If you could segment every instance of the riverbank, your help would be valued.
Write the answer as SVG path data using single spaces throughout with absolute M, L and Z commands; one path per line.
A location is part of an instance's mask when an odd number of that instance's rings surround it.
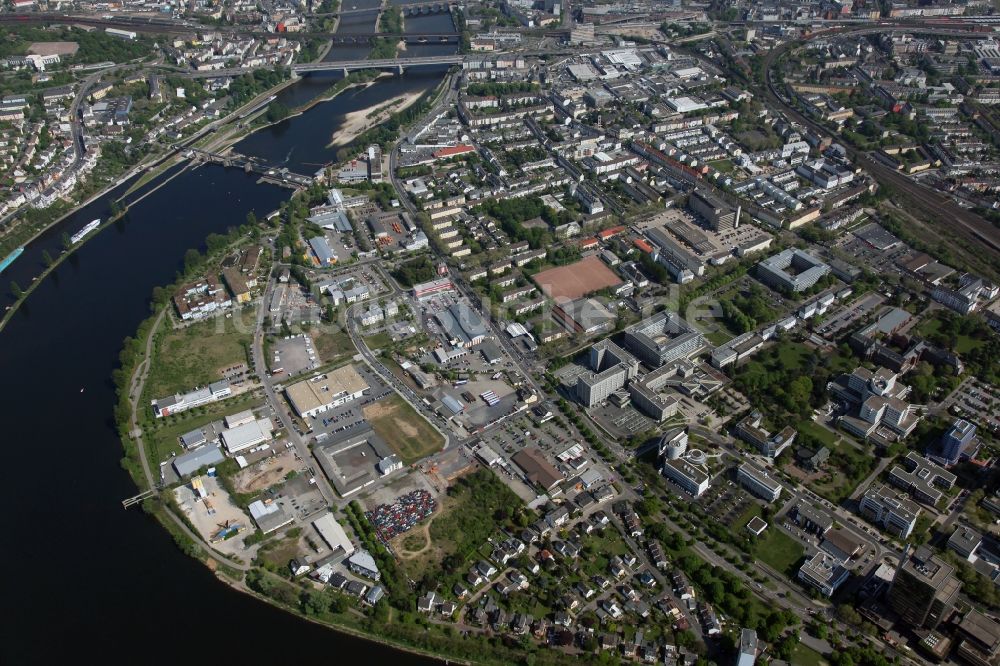
M 127 216 L 127 207 L 124 211 L 102 223 L 77 243 L 65 249 L 58 255 L 52 261 L 21 293 L 14 303 L 9 306 L 0 319 L 0 333 L 10 320 L 35 289 L 43 282 L 46 277 L 56 269 L 75 252 L 96 236 L 102 230 Z M 117 183 L 114 187 L 118 186 L 122 183 Z M 60 221 L 66 217 L 65 215 Z
M 366 131 L 388 120 L 392 115 L 403 111 L 411 106 L 425 94 L 419 91 L 414 91 L 394 98 L 373 110 L 369 109 L 355 111 L 347 114 L 343 123 L 338 131 L 333 134 L 328 145 L 330 148 L 348 145 Z

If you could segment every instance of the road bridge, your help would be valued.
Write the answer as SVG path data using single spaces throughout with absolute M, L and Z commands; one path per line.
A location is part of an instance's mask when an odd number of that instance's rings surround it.
M 352 60 L 294 64 L 290 68 L 297 74 L 322 71 L 341 71 L 345 73 L 352 71 L 371 69 L 386 69 L 395 70 L 402 74 L 406 68 L 417 66 L 450 65 L 461 64 L 466 58 L 460 54 L 448 55 L 407 58 L 379 59 L 358 59 Z M 191 72 L 186 75 L 190 78 L 213 78 L 225 76 L 238 76 L 252 72 L 255 68 L 232 68 L 209 71 Z
M 409 44 L 438 43 L 459 43 L 461 35 L 451 32 L 429 33 L 412 33 L 366 32 L 364 33 L 297 33 L 297 35 L 331 40 L 335 44 L 343 44 L 366 43 L 375 38 L 393 39 L 403 41 Z
M 459 3 L 449 0 L 448 1 L 440 0 L 438 1 L 413 3 L 404 5 L 398 5 L 404 16 L 413 16 L 440 13 L 449 11 Z M 379 12 L 382 8 L 378 7 L 359 8 L 353 7 L 350 9 L 342 9 L 336 12 L 318 13 L 310 13 L 306 15 L 307 17 L 318 18 L 354 15 Z

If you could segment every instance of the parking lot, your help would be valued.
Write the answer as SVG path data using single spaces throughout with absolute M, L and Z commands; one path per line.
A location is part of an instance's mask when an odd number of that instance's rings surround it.
M 652 428 L 657 425 L 651 418 L 647 417 L 630 405 L 621 407 L 608 403 L 604 403 L 590 410 L 589 415 L 617 438 L 625 438 Z
M 437 502 L 430 493 L 425 490 L 415 490 L 396 498 L 393 503 L 377 505 L 367 512 L 366 516 L 374 528 L 380 540 L 386 543 L 396 536 L 412 529 L 416 524 L 430 516 L 436 508 Z
M 276 340 L 271 346 L 269 362 L 271 369 L 272 375 L 280 377 L 293 377 L 313 369 L 319 366 L 319 361 L 312 340 L 308 335 L 304 333 Z
M 362 364 L 356 364 L 355 368 L 370 388 L 360 399 L 347 403 L 306 419 L 308 433 L 319 442 L 323 441 L 333 436 L 339 436 L 347 430 L 364 426 L 363 407 L 390 394 L 392 390 L 384 384 L 380 377 L 370 370 L 369 366 Z
M 1000 390 L 987 383 L 974 378 L 969 378 L 960 385 L 958 389 L 949 396 L 943 404 L 948 406 L 948 411 L 951 415 L 965 418 L 994 433 L 1000 432 L 1000 420 L 996 416 L 1000 411 Z
M 870 293 L 837 310 L 825 319 L 820 327 L 816 329 L 816 333 L 828 339 L 832 340 L 839 337 L 843 331 L 865 317 L 876 309 L 885 301 L 885 297 L 878 293 Z
M 730 525 L 740 529 L 744 526 L 735 524 L 750 508 L 754 501 L 751 495 L 728 480 L 724 482 L 718 482 L 705 493 L 700 500 L 705 509 L 721 524 Z

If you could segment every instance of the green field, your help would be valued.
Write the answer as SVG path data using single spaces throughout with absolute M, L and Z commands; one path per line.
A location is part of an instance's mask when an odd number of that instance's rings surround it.
M 800 643 L 795 648 L 792 654 L 791 662 L 797 666 L 826 666 L 827 662 L 819 653 Z
M 804 366 L 808 357 L 814 353 L 803 344 L 793 343 L 784 343 L 776 346 L 779 360 L 783 367 L 790 369 L 800 368 Z
M 388 397 L 366 406 L 363 410 L 364 416 L 374 430 L 400 457 L 405 464 L 409 465 L 441 449 L 444 443 L 443 436 L 398 394 L 394 393 Z
M 252 340 L 251 334 L 237 331 L 232 320 L 221 317 L 173 330 L 168 317 L 159 332 L 151 370 L 146 383 L 146 395 L 155 398 L 186 391 L 221 379 L 220 370 L 238 363 L 247 361 L 246 347 Z
M 757 558 L 764 562 L 777 571 L 786 574 L 794 574 L 794 567 L 801 561 L 805 554 L 803 547 L 797 542 L 773 525 L 769 525 L 763 536 L 757 542 L 755 551 Z
M 732 173 L 735 169 L 735 164 L 729 159 L 720 159 L 708 163 L 709 166 L 723 173 Z
M 720 346 L 732 340 L 735 336 L 723 330 L 717 330 L 707 334 L 705 336 L 713 345 Z
M 352 342 L 349 335 L 343 330 L 333 330 L 314 328 L 310 333 L 322 364 L 326 364 L 352 356 L 358 352 Z
M 983 341 L 974 338 L 963 334 L 959 334 L 955 336 L 955 343 L 952 351 L 960 355 L 967 353 L 983 345 Z M 935 316 L 921 322 L 917 327 L 917 332 L 926 337 L 932 336 L 936 334 L 941 330 L 942 322 L 939 317 Z
M 839 438 L 835 433 L 811 420 L 803 420 L 797 425 L 797 429 L 801 432 L 811 436 L 831 450 L 836 448 Z
M 392 337 L 387 333 L 379 333 L 369 336 L 363 338 L 365 344 L 368 348 L 374 350 L 383 349 L 392 345 Z

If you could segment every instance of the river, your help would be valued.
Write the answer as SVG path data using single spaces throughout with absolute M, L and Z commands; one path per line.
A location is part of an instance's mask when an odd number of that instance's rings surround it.
M 338 144 L 331 144 L 332 136 L 351 112 L 376 107 L 385 101 L 405 94 L 430 90 L 440 82 L 448 68 L 439 66 L 415 66 L 405 70 L 404 76 L 382 77 L 370 86 L 351 88 L 329 101 L 317 104 L 303 115 L 289 118 L 255 133 L 235 145 L 234 150 L 242 154 L 257 157 L 272 165 L 284 166 L 296 173 L 311 175 L 336 159 Z M 301 106 L 326 91 L 343 74 L 337 72 L 309 73 L 280 94 L 278 99 L 288 107 Z M 451 32 L 455 28 L 450 13 L 440 13 L 404 18 L 404 31 L 416 33 Z M 376 13 L 367 13 L 344 16 L 337 34 L 353 34 L 371 32 L 374 28 Z M 410 44 L 400 57 L 420 57 L 455 53 L 457 44 Z M 334 46 L 325 59 L 331 61 L 362 57 L 370 51 L 369 45 Z M 361 9 L 372 3 L 377 6 L 377 0 L 358 0 L 344 4 L 345 8 L 356 6 Z
M 73 660 L 151 664 L 224 659 L 228 663 L 259 664 L 292 658 L 390 661 L 405 666 L 433 662 L 337 633 L 301 620 L 218 582 L 206 567 L 182 554 L 165 531 L 139 509 L 123 510 L 120 501 L 136 492 L 133 483 L 118 464 L 123 452 L 111 420 L 115 397 L 110 377 L 123 341 L 148 314 L 152 288 L 172 282 L 187 248 L 202 247 L 206 235 L 242 224 L 250 210 L 262 218 L 288 198 L 290 191 L 256 183 L 256 177 L 238 170 L 209 165 L 187 170 L 131 207 L 127 218 L 93 236 L 39 285 L 0 334 L 0 376 L 6 382 L 0 407 L 6 456 L 0 474 L 9 504 L 0 561 L 7 572 L 4 593 L 5 616 L 0 631 L 0 664 L 49 664 Z M 290 165 L 329 161 L 336 151 L 318 138 L 331 136 L 346 112 L 379 104 L 402 92 L 435 86 L 442 72 L 417 72 L 401 78 L 387 78 L 362 91 L 351 92 L 243 141 L 238 150 L 252 154 L 285 156 Z M 108 218 L 110 204 L 131 186 L 126 182 L 43 233 L 2 276 L 4 287 L 13 279 L 25 288 L 42 269 L 42 251 L 59 254 L 62 233 L 73 233 L 93 218 Z M 327 88 L 308 77 L 284 94 L 303 97 Z M 130 201 L 162 182 L 162 177 L 129 196 Z M 4 292 L 0 305 L 10 305 L 10 295 Z M 55 417 L 55 430 L 42 422 Z

